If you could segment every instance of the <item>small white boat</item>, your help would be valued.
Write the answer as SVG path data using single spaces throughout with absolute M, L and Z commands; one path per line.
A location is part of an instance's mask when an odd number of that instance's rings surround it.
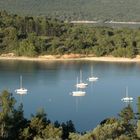
M 88 81 L 93 82 L 98 80 L 100 78 L 96 77 L 90 77 L 89 76 Z
M 20 76 L 20 88 L 15 90 L 16 93 L 22 95 L 27 94 L 28 89 L 27 91 L 27 89 L 22 87 L 22 76 Z
M 91 82 L 97 81 L 99 78 L 98 77 L 94 77 L 93 74 L 93 67 L 91 67 L 91 77 L 88 78 L 88 81 Z
M 72 96 L 76 96 L 80 97 L 81 96 L 85 96 L 86 92 L 84 91 L 73 91 L 72 94 Z
M 24 88 L 18 88 L 20 89 L 16 89 L 15 92 L 18 94 L 27 94 L 27 92 L 28 90 Z
M 78 83 L 77 81 L 76 87 L 79 88 L 85 88 L 89 85 L 86 83 L 82 82 L 82 71 L 80 69 L 80 82 Z
M 81 82 L 81 83 L 76 84 L 76 87 L 79 88 L 85 88 L 89 85 L 86 83 Z
M 128 88 L 126 88 L 126 97 L 122 98 L 121 101 L 126 102 L 132 102 L 133 100 L 133 98 L 128 96 Z
M 132 102 L 133 100 L 133 98 L 131 97 L 125 97 L 121 99 L 121 101 L 126 102 Z

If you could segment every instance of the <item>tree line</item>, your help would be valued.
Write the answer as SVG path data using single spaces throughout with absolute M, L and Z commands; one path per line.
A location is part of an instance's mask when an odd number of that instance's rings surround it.
M 56 120 L 54 123 L 49 120 L 46 114 L 43 109 L 38 110 L 36 114 L 32 115 L 30 119 L 25 118 L 24 115 L 23 109 L 23 105 L 21 104 L 17 107 L 15 107 L 16 103 L 16 101 L 12 94 L 5 90 L 0 94 L 0 139 L 3 140 L 66 140 L 64 139 L 71 140 L 139 140 L 140 138 L 140 96 L 138 99 L 138 112 L 134 113 L 132 108 L 130 104 L 121 110 L 117 117 L 116 118 L 114 117 L 108 118 L 104 120 L 92 130 L 90 131 L 80 133 L 76 131 L 76 130 L 72 121 L 71 120 L 66 122 L 67 123 L 60 123 Z
M 26 56 L 33 57 L 48 54 L 55 55 L 59 54 L 60 55 L 73 53 L 76 54 L 82 54 L 96 56 L 109 56 L 109 55 L 117 57 L 128 57 L 132 58 L 140 54 L 140 29 L 120 28 L 98 27 L 94 27 L 86 25 L 76 25 L 64 22 L 56 19 L 48 18 L 44 16 L 33 17 L 29 16 L 20 16 L 13 14 L 9 14 L 5 11 L 1 11 L 0 14 L 0 54 L 7 53 L 13 53 L 17 56 Z

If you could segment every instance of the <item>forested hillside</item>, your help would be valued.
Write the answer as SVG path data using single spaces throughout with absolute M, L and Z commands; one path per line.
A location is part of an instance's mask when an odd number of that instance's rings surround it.
M 8 10 L 8 11 L 13 13 L 17 13 L 21 15 L 47 15 L 53 17 L 55 17 L 67 20 L 112 20 L 139 21 L 140 19 L 140 1 L 138 0 L 0 0 L 0 10 Z
M 55 55 L 59 54 L 60 55 L 73 53 L 78 54 L 90 55 L 95 56 L 106 56 L 111 55 L 117 57 L 134 57 L 140 54 L 140 29 L 117 28 L 97 27 L 93 27 L 78 25 L 69 24 L 59 20 L 48 18 L 44 16 L 35 17 L 29 16 L 21 16 L 10 14 L 4 11 L 0 13 L 0 54 L 7 53 L 13 53 L 18 56 L 32 56 L 30 57 L 37 56 L 47 54 Z

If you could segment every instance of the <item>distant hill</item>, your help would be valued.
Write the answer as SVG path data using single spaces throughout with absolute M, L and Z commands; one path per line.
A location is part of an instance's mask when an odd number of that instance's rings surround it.
M 140 21 L 140 0 L 0 0 L 0 10 L 6 10 L 10 12 L 19 14 L 24 15 L 44 15 L 51 16 L 63 19 L 74 20 L 111 20 Z

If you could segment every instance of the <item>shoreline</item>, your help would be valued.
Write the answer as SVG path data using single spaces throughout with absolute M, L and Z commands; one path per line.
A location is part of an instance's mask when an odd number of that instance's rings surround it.
M 140 56 L 138 56 L 134 58 L 130 58 L 114 57 L 110 56 L 100 57 L 87 56 L 83 56 L 75 55 L 77 56 L 65 55 L 61 56 L 49 55 L 44 55 L 46 56 L 30 57 L 22 57 L 24 56 L 19 57 L 15 56 L 0 56 L 0 60 L 14 60 L 29 61 L 72 61 L 76 60 L 89 61 L 94 61 L 109 62 L 137 62 L 137 63 L 139 62 L 140 64 Z

